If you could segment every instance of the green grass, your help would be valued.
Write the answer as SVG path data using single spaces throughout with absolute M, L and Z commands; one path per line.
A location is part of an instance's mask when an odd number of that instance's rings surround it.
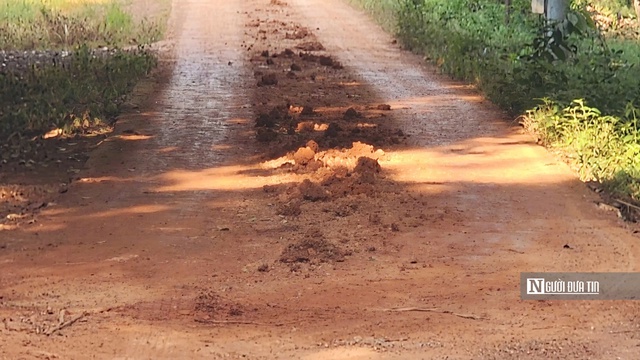
M 129 12 L 131 3 L 122 0 L 0 0 L 0 50 L 70 50 L 73 55 L 71 61 L 62 66 L 39 65 L 15 70 L 0 71 L 0 141 L 17 134 L 41 135 L 53 129 L 61 129 L 69 135 L 97 125 L 109 124 L 120 111 L 120 106 L 138 81 L 147 76 L 157 63 L 155 56 L 143 49 L 145 45 L 161 39 L 168 14 L 162 12 L 150 20 Z M 104 46 L 117 49 L 129 46 L 139 50 L 133 51 L 116 51 L 116 55 L 104 56 L 93 56 L 91 49 Z
M 122 0 L 0 0 L 0 48 L 5 50 L 16 49 L 26 50 L 48 48 L 73 48 L 81 45 L 118 47 L 148 43 L 158 40 L 161 36 L 165 19 L 155 19 L 158 21 L 134 21 L 133 16 L 126 11 L 126 3 Z
M 397 0 L 347 0 L 350 4 L 359 8 L 367 12 L 375 18 L 386 31 L 394 32 L 397 24 L 396 15 L 399 3 Z
M 73 59 L 68 66 L 48 66 L 32 69 L 25 73 L 19 72 L 0 73 L 0 93 L 4 94 L 0 99 L 0 136 L 17 133 L 35 135 L 44 133 L 54 128 L 58 128 L 69 134 L 91 127 L 107 124 L 117 115 L 124 98 L 138 81 L 149 73 L 156 63 L 155 58 L 147 52 L 133 53 L 122 53 L 109 57 L 95 57 L 88 48 L 84 47 L 74 52 Z
M 563 52 L 543 35 L 544 25 L 539 16 L 531 13 L 529 0 L 514 0 L 510 21 L 506 23 L 504 2 L 490 0 L 352 0 L 368 11 L 388 29 L 392 29 L 402 42 L 413 51 L 424 54 L 444 72 L 458 79 L 473 83 L 490 99 L 515 117 L 523 115 L 525 126 L 548 146 L 557 149 L 575 166 L 582 179 L 594 179 L 602 182 L 616 195 L 640 201 L 640 131 L 637 119 L 640 114 L 640 43 L 635 39 L 626 39 L 614 34 L 604 34 L 589 25 L 590 17 L 578 1 L 573 2 L 572 18 L 575 29 L 565 28 L 558 32 L 558 41 L 572 51 Z M 629 13 L 631 7 L 622 0 L 597 0 L 596 9 L 609 9 Z M 557 59 L 547 58 L 553 51 Z M 395 20 L 390 27 L 390 17 Z

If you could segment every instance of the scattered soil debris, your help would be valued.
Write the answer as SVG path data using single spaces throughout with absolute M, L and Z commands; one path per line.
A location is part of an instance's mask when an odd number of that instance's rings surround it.
M 315 113 L 314 109 L 311 105 L 307 105 L 303 107 L 301 112 L 300 114 L 304 116 L 310 116 L 315 115 Z
M 286 33 L 285 38 L 287 39 L 291 39 L 295 40 L 302 39 L 310 35 L 310 31 L 306 28 L 302 27 L 297 29 L 291 33 Z
M 308 179 L 305 179 L 299 186 L 299 190 L 301 195 L 304 200 L 315 201 L 325 200 L 329 198 L 329 193 L 321 186 L 317 184 L 312 182 Z
M 361 114 L 352 107 L 348 109 L 347 109 L 344 114 L 344 119 L 352 119 L 361 118 L 362 116 L 362 114 Z
M 314 232 L 309 234 L 299 241 L 289 245 L 285 248 L 280 257 L 280 262 L 289 264 L 298 263 L 307 263 L 316 264 L 334 262 L 343 262 L 346 256 L 350 255 L 350 252 L 342 250 L 341 248 L 323 238 L 322 234 L 318 232 Z
M 197 317 L 205 319 L 214 319 L 219 317 L 236 316 L 241 316 L 244 312 L 242 307 L 236 304 L 231 304 L 223 300 L 223 298 L 211 291 L 203 291 L 195 298 L 194 305 L 194 312 Z
M 301 202 L 297 200 L 293 200 L 291 201 L 286 203 L 279 206 L 277 212 L 278 215 L 293 217 L 299 216 L 302 212 L 301 207 Z
M 322 51 L 326 50 L 324 46 L 320 43 L 316 41 L 309 41 L 311 42 L 306 42 L 296 45 L 295 48 L 301 50 L 310 52 L 315 51 Z
M 301 147 L 295 152 L 294 156 L 294 160 L 296 164 L 304 165 L 308 164 L 311 160 L 313 160 L 315 155 L 315 151 L 309 147 Z
M 278 80 L 276 74 L 272 73 L 267 74 L 263 75 L 259 83 L 258 82 L 258 86 L 271 86 L 276 85 L 278 84 Z

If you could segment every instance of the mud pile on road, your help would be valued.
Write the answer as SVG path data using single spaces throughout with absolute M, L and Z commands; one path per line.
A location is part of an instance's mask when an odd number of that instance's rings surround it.
M 265 9 L 258 9 L 253 13 L 247 13 L 247 40 L 243 45 L 249 53 L 249 57 L 255 79 L 253 108 L 256 115 L 255 122 L 256 138 L 263 146 L 264 159 L 272 159 L 303 146 L 310 140 L 315 141 L 321 150 L 350 146 L 353 142 L 358 141 L 378 147 L 401 144 L 407 137 L 402 131 L 393 128 L 393 123 L 388 116 L 393 107 L 380 101 L 371 90 L 325 48 L 311 29 L 292 22 L 288 14 L 288 4 L 281 2 L 271 4 Z
M 293 201 L 330 201 L 350 196 L 363 194 L 372 197 L 386 188 L 395 184 L 385 178 L 378 160 L 384 157 L 385 153 L 381 149 L 374 150 L 373 146 L 354 141 L 351 148 L 345 149 L 331 149 L 324 151 L 317 151 L 317 144 L 311 140 L 307 145 L 276 160 L 272 163 L 279 166 L 273 168 L 274 172 L 304 175 L 302 181 L 287 186 L 277 185 L 263 187 L 266 193 L 275 194 L 287 194 L 289 198 L 281 213 L 282 214 L 295 214 L 297 207 L 289 205 Z
M 383 247 L 380 242 L 389 234 L 421 222 L 420 213 L 393 214 L 396 203 L 424 202 L 402 193 L 402 185 L 389 179 L 383 167 L 387 155 L 385 151 L 403 144 L 408 137 L 393 124 L 393 107 L 383 101 L 346 66 L 332 55 L 314 34 L 314 30 L 292 22 L 286 2 L 272 2 L 268 7 L 247 14 L 247 40 L 243 46 L 247 49 L 255 80 L 253 99 L 255 137 L 261 153 L 262 167 L 270 174 L 283 180 L 263 188 L 276 214 L 292 225 L 291 234 L 278 262 L 288 264 L 294 271 L 303 266 L 342 262 L 354 253 Z

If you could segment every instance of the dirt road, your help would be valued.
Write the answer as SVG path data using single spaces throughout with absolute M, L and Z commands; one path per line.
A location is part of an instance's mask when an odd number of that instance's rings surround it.
M 368 18 L 338 0 L 240 1 L 174 1 L 169 45 L 163 55 L 163 71 L 140 89 L 135 106 L 118 121 L 116 133 L 97 148 L 67 192 L 41 213 L 36 223 L 0 233 L 0 359 L 190 359 L 235 358 L 264 359 L 640 359 L 638 333 L 639 307 L 631 302 L 520 301 L 519 272 L 550 271 L 638 271 L 638 237 L 611 213 L 596 209 L 597 196 L 576 179 L 573 173 L 511 124 L 504 115 L 466 87 L 436 75 L 416 57 L 402 50 Z

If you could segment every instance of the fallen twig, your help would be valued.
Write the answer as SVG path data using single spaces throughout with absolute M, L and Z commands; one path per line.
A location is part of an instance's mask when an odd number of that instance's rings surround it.
M 59 324 L 47 330 L 44 334 L 48 336 L 69 326 L 81 319 L 92 314 L 96 314 L 108 312 L 112 311 L 115 307 L 107 307 L 109 308 L 104 308 L 93 311 L 84 311 L 68 320 L 64 322 L 64 320 L 66 314 L 66 310 L 61 310 L 59 314 Z
M 80 314 L 79 314 L 64 322 L 60 323 L 56 326 L 47 330 L 45 333 L 45 335 L 49 336 L 58 331 L 67 327 L 71 325 L 77 321 L 89 315 L 90 313 L 85 311 Z
M 420 312 L 432 312 L 437 313 L 448 314 L 459 317 L 467 319 L 478 320 L 484 320 L 485 318 L 470 314 L 466 314 L 453 312 L 449 310 L 442 310 L 434 308 L 428 308 L 408 307 L 403 308 L 399 308 L 383 309 L 383 311 L 394 312 L 407 312 L 411 311 Z
M 613 199 L 616 201 L 628 207 L 635 208 L 633 209 L 640 210 L 640 207 L 630 203 L 626 202 L 622 200 L 617 199 Z

